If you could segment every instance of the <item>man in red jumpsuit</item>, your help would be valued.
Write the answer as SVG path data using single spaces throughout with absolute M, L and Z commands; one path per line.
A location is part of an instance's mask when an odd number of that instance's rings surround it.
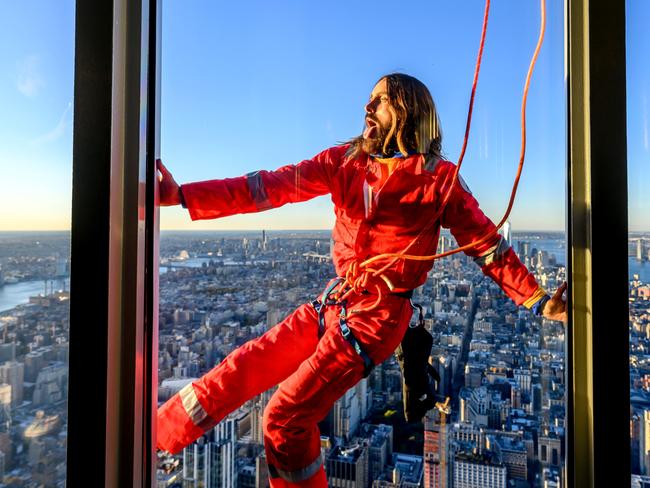
M 457 181 L 446 206 L 440 211 L 440 200 L 450 186 L 455 165 L 441 158 L 441 133 L 433 100 L 427 88 L 414 77 L 395 73 L 378 80 L 366 106 L 366 130 L 351 142 L 330 148 L 307 160 L 272 171 L 260 171 L 240 177 L 178 185 L 161 163 L 161 205 L 184 204 L 193 220 L 217 218 L 240 213 L 257 212 L 330 193 L 335 213 L 333 258 L 337 274 L 344 277 L 350 266 L 383 253 L 400 253 L 410 244 L 409 255 L 434 255 L 441 227 L 449 228 L 460 246 L 477 240 L 495 228 L 460 177 Z M 301 305 L 292 314 L 258 338 L 238 348 L 204 376 L 181 390 L 158 410 L 158 448 L 175 454 L 249 399 L 279 384 L 264 413 L 264 442 L 272 486 L 327 487 L 320 450 L 320 434 L 316 423 L 323 419 L 337 399 L 395 351 L 406 331 L 412 313 L 409 292 L 425 282 L 432 261 L 397 260 L 378 277 L 368 279 L 366 288 L 350 294 L 344 304 L 329 301 L 325 292 L 319 302 Z M 516 304 L 525 306 L 550 319 L 566 320 L 566 305 L 562 297 L 565 284 L 550 298 L 505 241 L 498 234 L 467 252 Z M 435 223 L 431 219 L 437 212 L 440 216 Z M 391 260 L 370 267 L 379 268 Z

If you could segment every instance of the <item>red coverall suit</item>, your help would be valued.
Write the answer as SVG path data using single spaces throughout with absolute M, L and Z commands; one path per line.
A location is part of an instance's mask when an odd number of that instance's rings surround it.
M 238 348 L 204 376 L 183 389 L 160 408 L 158 414 L 158 448 L 175 453 L 193 441 L 246 401 L 280 383 L 264 413 L 264 443 L 273 487 L 290 486 L 327 487 L 320 453 L 320 436 L 317 423 L 324 418 L 334 402 L 361 379 L 364 373 L 364 361 L 342 334 L 338 317 L 339 307 L 332 306 L 325 308 L 325 331 L 320 339 L 316 309 L 310 304 L 305 304 L 260 337 Z M 350 146 L 342 145 L 325 150 L 311 159 L 273 171 L 260 171 L 240 177 L 182 185 L 182 194 L 192 219 L 210 219 L 241 213 L 256 212 L 330 193 L 336 216 L 333 257 L 337 274 L 343 277 L 351 263 L 389 252 L 401 252 L 430 222 L 440 203 L 445 177 L 456 168 L 452 163 L 417 154 L 399 160 L 388 178 L 380 162 L 368 156 L 352 159 L 346 154 Z M 348 322 L 353 334 L 374 364 L 379 364 L 392 354 L 401 341 L 412 313 L 409 300 L 394 293 L 414 289 L 424 283 L 433 262 L 400 260 L 384 273 L 396 287 L 390 292 L 386 286 L 383 300 L 377 308 L 350 315 Z M 491 278 L 519 305 L 530 307 L 546 294 L 503 239 L 496 236 L 468 252 Z M 441 226 L 449 228 L 460 246 L 469 243 L 494 229 L 494 225 L 480 210 L 477 202 L 459 178 L 439 222 L 410 248 L 409 254 L 430 255 L 435 253 Z M 348 300 L 348 309 L 364 309 L 374 303 L 377 296 L 369 289 L 367 294 L 353 294 Z

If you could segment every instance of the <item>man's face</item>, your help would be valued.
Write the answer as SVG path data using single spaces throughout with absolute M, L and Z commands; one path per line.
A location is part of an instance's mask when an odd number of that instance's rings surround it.
M 369 102 L 365 105 L 366 116 L 365 118 L 366 126 L 363 132 L 363 142 L 364 150 L 368 153 L 378 152 L 382 147 L 385 139 L 391 128 L 393 117 L 393 113 L 390 106 L 387 83 L 386 79 L 381 79 L 375 86 L 371 93 Z

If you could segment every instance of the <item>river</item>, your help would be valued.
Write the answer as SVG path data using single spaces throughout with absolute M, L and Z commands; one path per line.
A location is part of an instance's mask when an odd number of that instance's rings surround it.
M 45 282 L 42 280 L 35 281 L 27 281 L 16 283 L 8 283 L 0 287 L 0 312 L 11 309 L 20 304 L 25 304 L 29 302 L 29 297 L 45 293 Z M 69 279 L 56 279 L 58 280 L 48 281 L 48 292 L 52 287 L 56 291 L 65 289 L 69 291 Z

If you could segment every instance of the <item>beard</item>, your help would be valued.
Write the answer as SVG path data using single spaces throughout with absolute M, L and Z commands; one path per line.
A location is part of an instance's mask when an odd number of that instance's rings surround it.
M 390 131 L 390 126 L 383 126 L 375 118 L 368 117 L 376 123 L 375 130 L 371 132 L 371 136 L 367 137 L 365 136 L 366 130 L 359 136 L 360 146 L 363 151 L 369 155 L 376 154 L 384 155 L 385 154 L 392 154 L 397 151 L 397 147 L 395 143 L 395 138 L 392 137 L 386 148 L 386 152 L 384 154 L 384 144 L 385 144 Z

